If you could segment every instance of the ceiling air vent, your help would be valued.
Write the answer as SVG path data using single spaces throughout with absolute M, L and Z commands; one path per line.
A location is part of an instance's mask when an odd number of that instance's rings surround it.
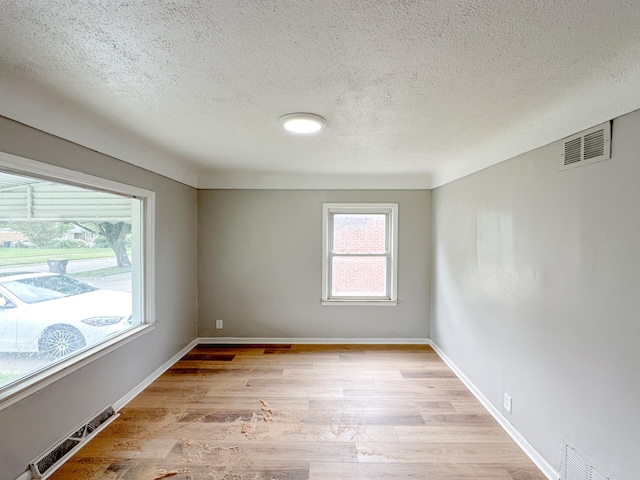
M 611 121 L 584 131 L 580 133 L 567 138 L 561 142 L 563 147 L 561 156 L 562 162 L 560 170 L 564 170 L 570 168 L 590 164 L 611 158 Z

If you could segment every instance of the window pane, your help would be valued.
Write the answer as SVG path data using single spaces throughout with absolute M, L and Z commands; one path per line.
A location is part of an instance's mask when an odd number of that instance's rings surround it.
M 338 253 L 385 253 L 386 215 L 382 214 L 333 214 L 333 252 Z
M 386 296 L 386 257 L 379 256 L 373 257 L 347 257 L 335 256 L 332 260 L 332 274 L 331 285 L 332 289 L 331 296 L 337 297 L 346 296 L 361 297 Z
M 141 302 L 133 299 L 140 296 L 140 286 L 132 281 L 132 271 L 141 270 L 141 252 L 139 248 L 142 216 L 141 200 L 122 195 L 19 175 L 0 172 L 0 388 L 6 385 L 47 367 L 72 354 L 132 328 L 142 322 Z

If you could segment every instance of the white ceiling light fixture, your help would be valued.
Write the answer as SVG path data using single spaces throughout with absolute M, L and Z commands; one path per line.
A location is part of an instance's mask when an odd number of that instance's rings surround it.
M 326 120 L 322 117 L 318 115 L 309 113 L 292 113 L 281 116 L 279 119 L 280 124 L 289 132 L 300 134 L 311 134 L 319 132 L 326 127 Z

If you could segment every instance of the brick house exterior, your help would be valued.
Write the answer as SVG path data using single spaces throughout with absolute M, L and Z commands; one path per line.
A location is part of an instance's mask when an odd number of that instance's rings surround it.
M 386 257 L 382 256 L 372 257 L 346 257 L 334 256 L 332 267 L 332 295 L 339 296 L 353 296 L 384 295 L 386 291 Z M 386 230 L 386 215 L 380 214 L 335 214 L 333 222 L 333 254 L 348 253 L 384 253 L 386 248 L 385 242 Z

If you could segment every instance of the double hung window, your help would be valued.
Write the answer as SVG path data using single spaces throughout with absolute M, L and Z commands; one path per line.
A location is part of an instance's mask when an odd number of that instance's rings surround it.
M 397 204 L 343 204 L 325 203 L 323 207 L 323 281 L 322 302 L 327 305 L 364 304 L 378 304 L 395 305 L 397 301 L 397 236 L 398 208 Z

